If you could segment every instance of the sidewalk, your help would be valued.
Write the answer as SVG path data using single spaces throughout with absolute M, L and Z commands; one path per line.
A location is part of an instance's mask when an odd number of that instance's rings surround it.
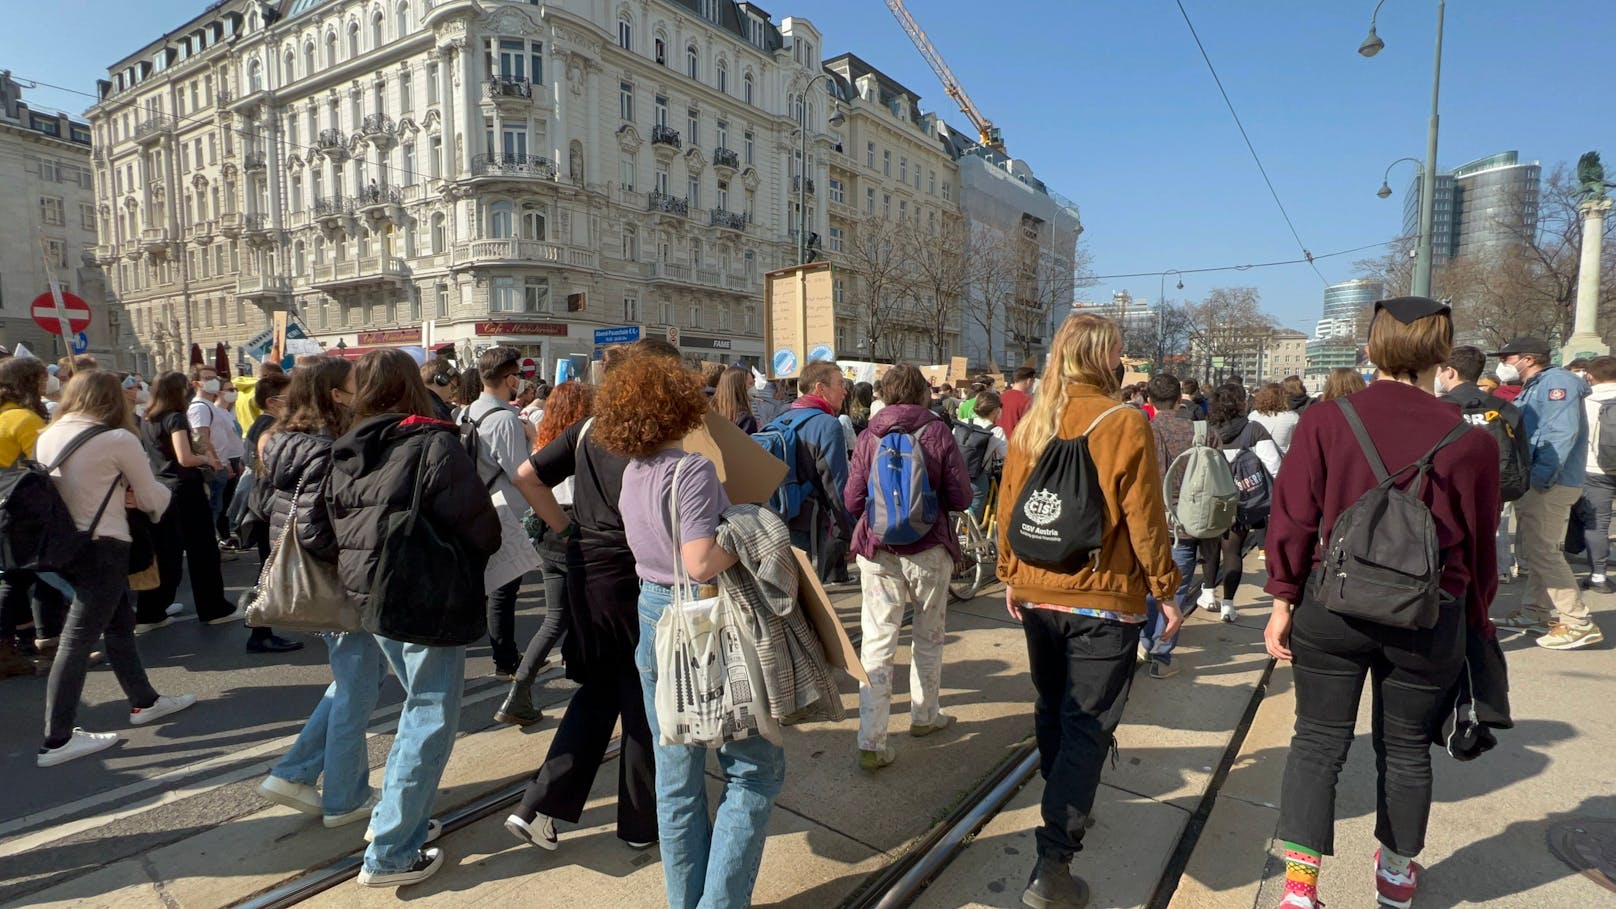
M 1559 654 L 1537 647 L 1529 636 L 1505 631 L 1499 636 L 1509 665 L 1514 729 L 1498 731 L 1499 747 L 1472 762 L 1458 762 L 1439 750 L 1433 751 L 1435 794 L 1427 846 L 1418 861 L 1427 868 L 1415 905 L 1421 909 L 1463 906 L 1578 907 L 1610 904 L 1614 896 L 1573 872 L 1547 849 L 1545 833 L 1552 824 L 1575 817 L 1616 821 L 1616 775 L 1609 756 L 1616 751 L 1616 732 L 1611 725 L 1612 643 Z M 1174 909 L 1271 909 L 1282 898 L 1283 866 L 1273 855 L 1271 840 L 1277 826 L 1280 786 L 1295 714 L 1290 665 L 1280 664 L 1170 906 Z M 1338 793 L 1335 857 L 1325 859 L 1320 893 L 1330 906 L 1373 906 L 1375 899 L 1373 873 L 1375 768 L 1369 737 L 1371 703 L 1363 698 L 1357 738 L 1341 777 Z M 1588 598 L 1598 624 L 1611 635 L 1616 596 L 1595 595 Z M 1499 617 L 1517 607 L 1524 583 L 1504 585 L 1491 613 Z

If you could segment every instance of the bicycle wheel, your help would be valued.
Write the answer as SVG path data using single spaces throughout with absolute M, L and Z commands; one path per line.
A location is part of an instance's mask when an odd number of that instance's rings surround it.
M 966 511 L 952 515 L 956 537 L 959 542 L 962 557 L 951 577 L 949 585 L 950 594 L 957 600 L 969 600 L 974 598 L 994 570 L 994 557 L 986 538 L 974 519 Z

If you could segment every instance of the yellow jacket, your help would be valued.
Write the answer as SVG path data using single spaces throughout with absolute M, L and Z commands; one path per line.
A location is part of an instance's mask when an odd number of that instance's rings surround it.
M 46 428 L 46 422 L 34 412 L 17 404 L 0 405 L 0 467 L 11 467 L 21 456 L 33 457 L 38 436 Z
M 253 425 L 257 418 L 262 412 L 256 404 L 254 393 L 258 381 L 256 377 L 245 377 L 239 376 L 231 379 L 232 384 L 238 395 L 233 409 L 237 420 L 243 432 Z
M 1009 548 L 1008 533 L 1016 503 L 1034 465 L 1012 444 L 1004 465 L 998 505 L 999 578 L 1007 582 L 1014 600 L 1141 615 L 1146 612 L 1146 595 L 1153 593 L 1160 601 L 1172 598 L 1181 580 L 1172 556 L 1172 544 L 1151 428 L 1143 412 L 1131 407 L 1106 418 L 1091 432 L 1089 448 L 1104 492 L 1104 528 L 1097 566 L 1066 575 L 1022 563 Z M 1103 412 L 1118 402 L 1096 386 L 1080 383 L 1067 384 L 1068 401 L 1059 422 L 1057 438 L 1075 439 Z M 1017 431 L 1026 432 L 1028 423 L 1025 415 Z

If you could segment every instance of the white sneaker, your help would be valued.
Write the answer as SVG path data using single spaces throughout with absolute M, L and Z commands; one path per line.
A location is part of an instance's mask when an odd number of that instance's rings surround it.
M 553 819 L 545 815 L 537 815 L 532 822 L 523 820 L 519 815 L 511 814 L 504 822 L 505 829 L 522 842 L 550 851 L 556 851 L 558 847 L 558 839 Z
M 441 849 L 435 847 L 421 850 L 415 862 L 408 868 L 394 872 L 373 872 L 367 869 L 361 871 L 358 877 L 360 885 L 368 887 L 379 887 L 400 886 L 418 883 L 431 877 L 443 864 L 444 856 Z
M 1198 608 L 1209 610 L 1215 608 L 1218 604 L 1218 593 L 1215 587 L 1211 589 L 1204 589 L 1197 601 Z
M 1225 599 L 1221 601 L 1220 619 L 1226 623 L 1231 623 L 1238 619 L 1239 615 L 1233 601 Z
M 134 630 L 137 635 L 144 634 L 168 625 L 173 621 L 166 617 L 159 621 L 152 623 L 137 623 Z
M 441 821 L 437 819 L 429 819 L 425 842 L 429 844 L 433 842 L 440 837 L 443 831 L 443 827 Z M 375 835 L 374 829 L 368 825 L 364 835 L 365 842 L 369 843 L 374 841 Z
M 132 725 L 144 725 L 188 708 L 196 703 L 197 698 L 193 695 L 161 695 L 154 704 L 146 708 L 131 708 L 130 721 Z
M 245 607 L 238 604 L 237 608 L 232 612 L 226 615 L 206 621 L 205 624 L 210 625 L 222 625 L 244 620 L 246 617 L 246 611 Z
M 269 774 L 257 789 L 260 796 L 271 802 L 292 808 L 303 813 L 317 816 L 323 814 L 321 795 L 314 786 L 292 782 Z
M 181 615 L 184 611 L 184 605 L 177 602 L 170 605 L 165 611 L 167 616 L 172 617 Z
M 36 756 L 36 766 L 41 767 L 50 767 L 109 748 L 117 743 L 120 737 L 112 733 L 92 733 L 76 727 L 69 741 L 55 748 L 42 748 Z
M 368 820 L 379 801 L 379 796 L 374 792 L 361 806 L 347 813 L 336 815 L 325 815 L 322 822 L 326 828 L 338 828 L 362 820 Z

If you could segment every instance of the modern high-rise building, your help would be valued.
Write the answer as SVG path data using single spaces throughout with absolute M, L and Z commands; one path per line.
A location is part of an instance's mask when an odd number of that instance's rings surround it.
M 1373 303 L 1383 298 L 1385 292 L 1383 283 L 1366 279 L 1360 279 L 1330 285 L 1325 289 L 1322 313 L 1314 335 L 1316 339 L 1345 336 L 1358 340 L 1366 335 L 1368 327 L 1366 316 Z
M 1437 175 L 1433 230 L 1433 266 L 1440 266 L 1451 259 L 1518 242 L 1532 235 L 1538 222 L 1541 169 L 1539 162 L 1521 163 L 1515 150 L 1490 155 Z M 1418 234 L 1421 174 L 1416 174 L 1404 198 L 1404 233 L 1410 237 Z

